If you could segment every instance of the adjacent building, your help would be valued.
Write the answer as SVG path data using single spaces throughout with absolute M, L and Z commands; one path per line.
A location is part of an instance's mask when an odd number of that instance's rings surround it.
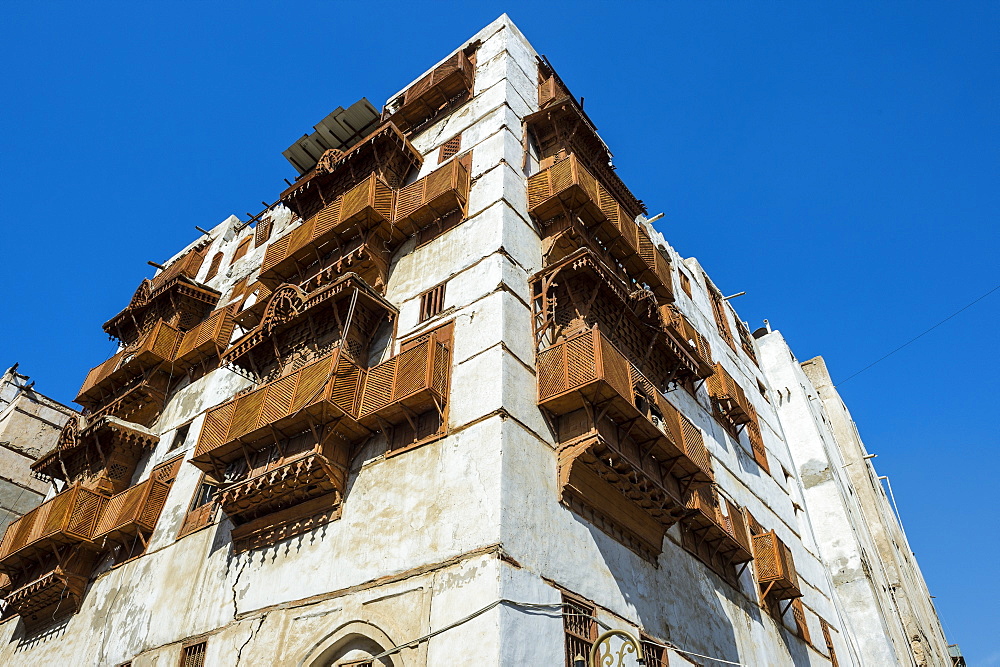
M 800 366 L 777 331 L 752 333 L 695 259 L 681 257 L 647 219 L 647 208 L 618 176 L 594 124 L 546 59 L 502 15 L 378 108 L 364 100 L 332 112 L 284 153 L 300 176 L 259 216 L 223 221 L 173 256 L 104 325 L 121 350 L 88 374 L 76 400 L 86 410 L 62 429 L 57 447 L 32 465 L 52 485 L 49 500 L 11 525 L 0 544 L 0 568 L 10 579 L 0 631 L 3 664 L 186 665 L 575 666 L 605 628 L 627 629 L 640 641 L 644 664 L 844 665 L 949 663 L 948 650 L 922 579 L 845 409 L 818 359 Z

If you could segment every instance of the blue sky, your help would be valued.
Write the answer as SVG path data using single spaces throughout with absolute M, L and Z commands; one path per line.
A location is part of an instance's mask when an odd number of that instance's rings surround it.
M 724 292 L 748 291 L 733 304 L 754 329 L 764 317 L 783 332 L 801 360 L 823 354 L 836 381 L 847 377 L 999 284 L 997 214 L 1000 203 L 1000 3 L 502 3 L 403 3 L 221 3 L 17 4 L 6 7 L 0 162 L 3 213 L 0 366 L 18 361 L 43 392 L 69 403 L 89 369 L 114 351 L 99 325 L 122 307 L 150 268 L 145 260 L 161 261 L 231 213 L 257 212 L 295 174 L 280 152 L 331 110 L 365 95 L 377 105 L 505 10 L 578 95 L 615 154 L 620 174 L 653 213 L 664 212 L 659 228 L 682 254 L 697 256 Z M 960 642 L 971 665 L 1000 665 L 996 507 L 999 292 L 840 387 L 881 473 L 889 475 L 915 551 L 952 642 Z

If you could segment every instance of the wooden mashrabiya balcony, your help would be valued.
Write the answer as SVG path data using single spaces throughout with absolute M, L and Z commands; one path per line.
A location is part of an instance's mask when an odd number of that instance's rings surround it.
M 794 599 L 802 596 L 790 550 L 772 530 L 752 537 L 753 554 L 757 580 L 762 590 L 761 598 L 771 597 L 776 600 Z
M 712 362 L 711 346 L 707 339 L 697 331 L 687 318 L 672 304 L 668 304 L 659 308 L 663 330 L 667 335 L 666 344 L 678 355 L 688 360 L 687 365 L 695 377 L 700 379 L 709 377 L 716 371 Z
M 415 234 L 437 219 L 457 210 L 464 212 L 468 200 L 470 185 L 470 170 L 466 159 L 454 159 L 425 176 L 398 191 L 393 226 L 406 237 Z
M 12 576 L 26 563 L 43 556 L 48 557 L 56 547 L 67 545 L 89 545 L 93 543 L 94 532 L 99 516 L 107 501 L 107 496 L 76 485 L 55 496 L 10 524 L 0 544 L 0 570 Z
M 220 357 L 228 346 L 233 333 L 235 324 L 233 318 L 235 306 L 228 306 L 212 312 L 207 318 L 192 329 L 183 333 L 177 349 L 172 360 L 172 369 L 183 371 L 214 357 Z
M 594 234 L 599 241 L 636 280 L 646 283 L 661 302 L 673 301 L 671 269 L 668 262 L 655 246 L 645 230 L 635 222 L 636 215 L 626 211 L 622 205 L 600 181 L 592 175 L 576 155 L 572 154 L 566 158 L 528 178 L 528 210 L 541 224 L 564 215 L 577 216 Z
M 730 564 L 741 564 L 753 559 L 749 537 L 744 518 L 736 506 L 726 499 L 720 499 L 716 486 L 711 484 L 692 489 L 689 493 L 686 506 L 693 511 L 688 513 L 684 520 L 685 525 L 694 533 L 697 541 L 708 545 L 711 551 L 720 555 Z M 728 513 L 722 513 L 721 502 L 726 502 Z
M 435 334 L 431 334 L 428 338 L 382 363 L 368 370 L 360 403 L 359 420 L 373 430 L 402 423 L 432 409 L 436 409 L 443 414 L 448 394 L 451 370 L 451 350 L 449 345 L 438 340 Z
M 471 95 L 473 89 L 475 66 L 466 54 L 461 51 L 454 54 L 414 84 L 404 92 L 398 108 L 384 112 L 383 118 L 395 124 L 402 132 L 409 132 L 431 118 L 452 101 L 463 95 Z
M 392 225 L 395 191 L 376 174 L 372 173 L 367 177 L 303 222 L 288 234 L 271 242 L 265 251 L 259 280 L 272 288 L 285 281 L 303 275 L 307 268 L 323 259 L 326 255 L 335 254 L 338 248 L 360 236 L 366 237 L 373 232 L 380 242 L 364 244 L 367 252 L 373 255 L 372 261 L 379 261 L 387 265 L 384 247 L 394 236 Z
M 19 616 L 28 628 L 40 622 L 48 621 L 65 613 L 78 611 L 88 583 L 90 572 L 82 568 L 56 566 L 50 570 L 29 582 L 7 593 L 4 597 L 5 605 L 1 619 Z
M 111 497 L 103 509 L 95 529 L 94 540 L 115 544 L 120 544 L 140 536 L 144 540 L 151 534 L 165 503 L 170 488 L 169 484 L 154 478 L 150 478 Z
M 715 365 L 715 372 L 707 380 L 708 390 L 715 409 L 718 414 L 736 426 L 748 423 L 752 420 L 754 413 L 743 389 L 732 377 L 718 361 Z
M 356 421 L 357 402 L 365 372 L 338 346 L 332 352 L 294 372 L 226 402 L 208 411 L 191 463 L 206 471 L 217 471 L 218 464 L 225 464 L 243 456 L 245 450 L 254 450 L 320 426 L 331 430 L 349 443 L 369 435 L 369 431 Z
M 641 443 L 650 445 L 656 458 L 668 465 L 671 474 L 686 481 L 688 485 L 706 483 L 712 480 L 710 458 L 699 431 L 662 397 L 642 375 L 598 329 L 594 328 L 571 337 L 538 353 L 538 405 L 556 417 L 581 409 L 596 409 L 630 432 L 630 437 Z M 646 400 L 652 400 L 660 415 L 650 414 L 650 406 L 638 406 L 637 387 L 652 395 Z

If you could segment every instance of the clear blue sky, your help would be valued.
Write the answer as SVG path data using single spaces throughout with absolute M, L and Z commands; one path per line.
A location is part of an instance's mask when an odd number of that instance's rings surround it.
M 230 213 L 256 212 L 295 174 L 280 152 L 331 110 L 365 95 L 377 105 L 505 10 L 539 50 L 547 55 L 587 109 L 615 154 L 620 174 L 653 213 L 666 212 L 660 228 L 683 255 L 697 255 L 724 292 L 748 291 L 734 304 L 754 328 L 766 317 L 786 336 L 801 360 L 824 354 L 836 381 L 845 378 L 999 284 L 997 223 L 1000 200 L 1000 3 L 545 3 L 377 3 L 155 3 L 89 4 L 8 3 L 5 10 L 0 182 L 3 198 L 0 367 L 18 361 L 42 391 L 69 403 L 89 369 L 114 351 L 99 325 L 125 305 L 140 280 L 152 273 L 145 260 L 162 261 Z M 912 542 L 949 635 L 974 665 L 1000 665 L 1000 540 L 997 535 L 999 291 L 841 387 L 882 474 L 889 474 Z

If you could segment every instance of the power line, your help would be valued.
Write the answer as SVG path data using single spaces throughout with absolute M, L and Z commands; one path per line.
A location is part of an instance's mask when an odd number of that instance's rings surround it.
M 1000 289 L 1000 284 L 976 299 L 950 315 L 923 332 L 878 359 L 850 376 L 836 385 L 838 387 L 884 360 L 890 356 L 901 350 L 956 316 L 990 295 Z

